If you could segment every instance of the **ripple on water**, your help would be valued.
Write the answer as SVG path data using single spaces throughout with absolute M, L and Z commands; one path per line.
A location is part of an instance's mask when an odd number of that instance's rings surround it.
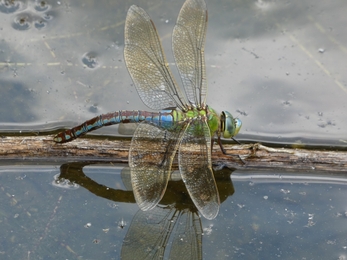
M 94 69 L 98 67 L 99 66 L 98 62 L 97 57 L 98 56 L 96 52 L 86 52 L 82 57 L 82 62 L 86 68 Z
M 51 7 L 47 1 L 35 1 L 35 7 L 34 7 L 36 11 L 40 12 L 44 12 L 50 9 Z
M 9 14 L 14 13 L 18 11 L 22 10 L 26 8 L 26 4 L 22 1 L 8 0 L 0 0 L 0 12 Z
M 22 31 L 27 30 L 32 27 L 31 26 L 33 19 L 31 15 L 32 14 L 26 13 L 21 13 L 17 15 L 16 15 L 12 24 L 12 27 L 17 30 Z

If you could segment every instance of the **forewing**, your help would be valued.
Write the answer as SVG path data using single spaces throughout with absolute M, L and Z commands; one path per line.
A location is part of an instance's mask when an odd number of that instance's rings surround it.
M 176 124 L 169 130 L 157 126 L 147 122 L 141 122 L 135 132 L 132 139 L 129 154 L 129 164 L 131 171 L 131 179 L 132 187 L 136 201 L 140 208 L 145 211 L 154 208 L 162 198 L 165 192 L 171 171 L 171 166 L 181 138 L 186 127 L 185 124 Z
M 173 42 L 173 50 L 175 59 L 183 84 L 189 102 L 198 106 L 205 104 L 207 91 L 206 73 L 204 53 L 204 48 L 207 24 L 207 14 L 206 3 L 202 0 L 187 0 L 182 7 L 177 20 L 176 25 L 174 28 L 172 40 Z
M 210 131 L 207 122 L 204 120 L 197 119 L 193 120 L 185 132 L 182 139 L 179 150 L 179 165 L 182 178 L 186 186 L 192 200 L 199 211 L 205 218 L 212 219 L 216 217 L 218 213 L 220 204 L 218 191 L 213 174 L 211 159 L 211 140 Z
M 121 258 L 123 260 L 142 259 L 146 259 L 150 260 L 155 259 L 163 259 L 167 243 L 178 216 L 178 211 L 171 207 L 163 208 L 158 207 L 148 212 L 138 211 L 134 217 L 122 245 Z
M 177 85 L 170 71 L 155 27 L 152 21 L 146 12 L 141 8 L 134 5 L 129 8 L 126 19 L 125 26 L 125 41 L 124 56 L 126 65 L 135 85 L 139 95 L 144 103 L 150 108 L 158 110 L 170 107 L 178 107 L 182 109 L 186 104 L 184 98 Z

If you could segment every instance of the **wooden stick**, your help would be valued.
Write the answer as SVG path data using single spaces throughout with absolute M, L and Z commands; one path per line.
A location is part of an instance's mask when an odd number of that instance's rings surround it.
M 224 144 L 227 155 L 225 155 L 221 152 L 219 146 L 215 144 L 212 154 L 212 160 L 214 164 L 226 166 L 230 168 L 241 169 L 251 169 L 253 168 L 298 170 L 319 171 L 332 171 L 347 172 L 347 152 L 343 151 L 302 149 L 296 148 L 280 148 L 268 147 L 258 143 L 256 144 L 248 144 L 236 145 Z M 102 140 L 89 138 L 80 138 L 69 143 L 59 144 L 54 143 L 51 136 L 26 136 L 22 137 L 4 136 L 0 140 L 0 159 L 16 159 L 35 160 L 39 159 L 49 161 L 53 159 L 59 161 L 93 161 L 128 162 L 128 153 L 131 139 L 115 139 L 111 140 L 107 139 Z

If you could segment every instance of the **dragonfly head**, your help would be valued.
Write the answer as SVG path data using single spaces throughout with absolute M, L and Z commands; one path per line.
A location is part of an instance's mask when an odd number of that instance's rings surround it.
M 225 111 L 224 110 L 221 114 L 220 118 L 221 124 L 221 129 L 224 138 L 231 138 L 236 135 L 237 135 L 242 125 L 242 122 L 238 118 L 234 118 L 229 112 Z

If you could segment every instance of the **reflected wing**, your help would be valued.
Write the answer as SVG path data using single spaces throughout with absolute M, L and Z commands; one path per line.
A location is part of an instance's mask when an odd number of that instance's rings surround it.
M 218 213 L 220 204 L 218 191 L 213 174 L 211 158 L 211 142 L 210 131 L 207 122 L 202 120 L 196 119 L 198 120 L 193 120 L 185 132 L 183 136 L 179 150 L 179 165 L 182 178 L 195 205 L 203 216 L 208 219 L 214 219 Z
M 170 175 L 172 162 L 183 134 L 186 128 L 186 124 L 175 124 L 170 130 L 164 129 L 146 122 L 141 122 L 135 132 L 131 144 L 129 154 L 129 165 L 131 169 L 131 180 L 135 198 L 139 207 L 143 210 L 148 210 L 154 208 L 162 198 L 165 192 Z
M 174 28 L 172 40 L 173 42 L 173 50 L 177 66 L 179 70 L 185 91 L 188 98 L 189 102 L 198 106 L 205 104 L 207 91 L 206 74 L 204 54 L 204 48 L 207 23 L 207 10 L 204 0 L 187 0 L 184 4 L 179 14 L 176 25 Z
M 181 109 L 185 108 L 186 103 L 182 94 L 178 88 L 170 71 L 155 27 L 147 13 L 141 8 L 133 5 L 129 8 L 126 19 L 125 26 L 125 41 L 124 56 L 127 67 L 139 94 L 143 102 L 150 108 L 158 110 L 170 107 L 178 107 Z
M 181 211 L 180 216 L 177 222 L 176 227 L 175 234 L 173 240 L 169 259 L 177 259 L 184 260 L 182 259 L 197 260 L 202 260 L 202 228 L 201 221 L 199 217 L 196 212 L 192 212 L 188 209 L 184 209 L 186 210 Z
M 121 258 L 122 260 L 145 259 L 163 259 L 166 246 L 169 238 L 178 216 L 178 211 L 171 208 L 163 208 L 157 207 L 148 212 L 138 211 L 134 217 L 122 245 Z
M 132 189 L 130 173 L 131 172 L 129 167 L 124 167 L 121 172 L 121 179 L 126 190 L 128 191 L 132 191 Z

